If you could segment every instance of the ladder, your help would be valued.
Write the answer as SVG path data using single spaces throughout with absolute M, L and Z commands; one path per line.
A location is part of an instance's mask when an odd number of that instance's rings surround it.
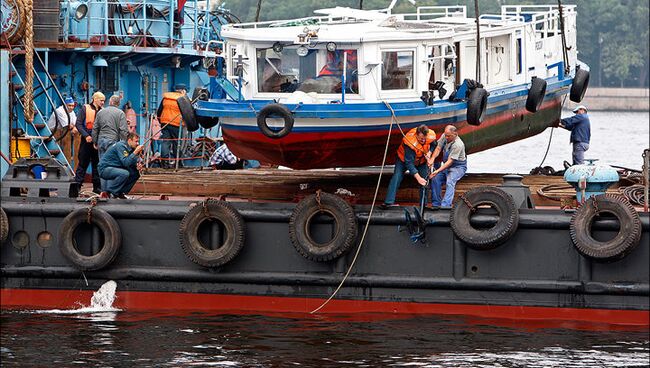
M 34 107 L 34 118 L 32 122 L 28 122 L 23 118 L 21 124 L 30 140 L 31 146 L 37 157 L 42 158 L 46 158 L 51 157 L 57 160 L 73 174 L 74 171 L 58 143 L 53 137 L 53 133 L 47 124 L 48 118 L 43 110 L 36 104 L 36 99 L 41 96 L 45 96 L 45 102 L 50 105 L 52 111 L 54 112 L 57 107 L 64 104 L 64 99 L 51 76 L 48 72 L 38 52 L 34 50 L 34 65 L 32 67 L 34 71 L 35 82 L 33 87 L 34 95 L 32 102 Z M 20 73 L 12 57 L 10 60 L 11 68 L 12 80 L 14 87 L 13 91 L 15 100 L 24 111 L 25 105 L 23 98 L 24 94 L 25 82 Z M 37 71 L 37 64 L 44 71 L 46 84 Z M 18 50 L 17 54 L 22 53 Z M 68 122 L 73 124 L 76 122 Z

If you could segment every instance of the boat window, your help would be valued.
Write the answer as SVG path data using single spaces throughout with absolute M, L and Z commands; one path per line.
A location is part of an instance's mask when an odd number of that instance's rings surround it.
M 358 93 L 357 50 L 337 50 L 332 52 L 324 50 L 312 49 L 304 56 L 297 56 L 296 47 L 285 47 L 279 54 L 271 49 L 257 49 L 257 56 L 258 92 L 291 93 L 295 91 L 323 93 L 341 93 L 342 77 L 344 67 L 343 62 L 347 59 L 346 74 L 346 93 Z M 318 53 L 325 62 L 323 66 L 317 69 Z
M 522 39 L 517 37 L 516 42 L 516 51 L 517 59 L 516 70 L 516 74 L 521 74 L 522 72 Z
M 381 84 L 383 90 L 394 90 L 413 89 L 414 72 L 413 67 L 414 51 L 386 51 L 382 53 L 382 79 Z

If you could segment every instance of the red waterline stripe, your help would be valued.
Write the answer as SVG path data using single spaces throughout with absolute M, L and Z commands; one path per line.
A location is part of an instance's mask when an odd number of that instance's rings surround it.
M 320 313 L 372 313 L 466 315 L 485 318 L 595 322 L 600 323 L 640 326 L 650 326 L 650 311 L 543 307 L 424 303 L 345 300 L 332 300 Z M 164 310 L 187 311 L 230 311 L 263 312 L 308 313 L 320 305 L 324 299 L 311 298 L 277 297 L 163 292 L 118 291 L 114 307 L 131 311 L 159 311 Z M 4 309 L 24 307 L 67 309 L 78 308 L 81 304 L 87 306 L 94 291 L 23 289 L 4 289 L 0 290 L 0 306 Z

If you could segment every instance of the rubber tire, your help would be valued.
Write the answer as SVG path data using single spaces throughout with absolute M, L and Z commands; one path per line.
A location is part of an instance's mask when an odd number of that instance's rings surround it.
M 109 265 L 116 257 L 122 245 L 122 236 L 121 231 L 117 222 L 111 215 L 102 209 L 94 208 L 92 210 L 91 223 L 97 226 L 103 232 L 104 238 L 104 243 L 102 249 L 96 254 L 92 256 L 87 256 L 83 255 L 77 250 L 74 237 L 75 231 L 79 225 L 87 222 L 88 216 L 88 209 L 82 208 L 73 211 L 64 218 L 61 224 L 59 232 L 59 247 L 62 254 L 67 259 L 78 269 L 84 271 L 99 270 Z
M 484 115 L 487 108 L 487 99 L 488 95 L 486 90 L 482 88 L 476 88 L 471 91 L 467 104 L 467 123 L 470 125 L 478 126 L 481 124 L 483 115 Z
M 217 125 L 219 122 L 219 118 L 217 117 L 207 117 L 196 115 L 196 119 L 199 125 L 204 128 L 206 129 L 210 129 Z
M 185 94 L 177 99 L 177 103 L 180 111 L 181 112 L 181 116 L 186 127 L 189 132 L 193 132 L 199 129 L 199 125 L 197 121 L 195 111 L 189 98 Z
M 642 226 L 638 213 L 634 208 L 625 198 L 610 194 L 602 194 L 589 199 L 579 207 L 571 218 L 570 227 L 570 235 L 576 250 L 585 257 L 601 262 L 612 262 L 623 258 L 633 250 L 640 242 L 642 231 Z M 620 226 L 618 234 L 611 240 L 604 242 L 598 241 L 591 236 L 591 230 L 594 218 L 600 213 L 611 213 L 618 219 Z M 596 200 L 596 206 L 593 205 Z
M 5 212 L 4 209 L 0 208 L 0 243 L 4 243 L 7 239 L 9 234 L 9 226 L 8 217 Z
M 308 196 L 298 203 L 290 217 L 289 226 L 289 233 L 291 242 L 295 248 L 303 257 L 316 262 L 326 262 L 337 258 L 344 254 L 355 244 L 358 234 L 358 224 L 353 208 L 344 200 L 338 196 L 326 193 L 320 193 L 320 207 L 315 194 Z M 334 218 L 336 226 L 335 236 L 328 243 L 318 244 L 312 239 L 309 233 L 309 227 L 312 219 L 322 211 Z
M 570 100 L 577 103 L 581 102 L 583 99 L 589 84 L 590 75 L 589 72 L 583 69 L 577 69 L 571 86 L 570 93 Z
M 526 107 L 527 111 L 534 113 L 538 111 L 542 104 L 546 93 L 547 85 L 547 81 L 541 78 L 534 77 L 531 82 L 531 86 L 528 92 L 526 103 Z
M 477 250 L 489 250 L 494 249 L 508 240 L 514 235 L 517 229 L 519 220 L 519 212 L 511 196 L 502 190 L 495 187 L 484 186 L 472 189 L 464 194 L 465 198 L 474 206 L 489 204 L 499 212 L 499 218 L 496 224 L 492 228 L 486 229 L 477 229 L 473 227 L 470 222 L 471 211 L 467 204 L 461 198 L 457 199 L 453 206 L 450 217 L 450 224 L 454 234 L 471 248 Z
M 277 103 L 272 103 L 263 107 L 258 114 L 257 119 L 257 124 L 261 132 L 266 136 L 273 139 L 279 139 L 284 137 L 291 132 L 294 124 L 294 118 L 292 113 L 285 105 Z M 284 120 L 284 125 L 282 129 L 278 131 L 271 129 L 265 120 L 270 116 L 278 116 Z
M 179 230 L 179 237 L 181 246 L 184 252 L 191 261 L 199 265 L 210 268 L 222 266 L 233 260 L 238 254 L 244 246 L 244 234 L 245 224 L 243 219 L 237 210 L 228 203 L 223 201 L 208 201 L 206 205 L 210 216 L 206 216 L 202 203 L 196 204 L 182 219 Z M 216 249 L 208 249 L 202 246 L 201 242 L 198 236 L 199 227 L 205 220 L 214 219 L 221 222 L 224 226 L 226 237 L 222 246 Z

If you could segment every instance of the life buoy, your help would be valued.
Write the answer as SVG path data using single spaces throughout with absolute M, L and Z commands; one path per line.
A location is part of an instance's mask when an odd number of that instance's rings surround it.
M 7 239 L 9 234 L 9 228 L 8 217 L 5 212 L 4 209 L 0 208 L 0 243 L 4 243 Z
M 541 106 L 543 102 L 545 96 L 547 85 L 547 81 L 541 78 L 533 77 L 531 82 L 531 86 L 528 92 L 526 103 L 526 109 L 530 112 L 537 112 Z
M 486 110 L 487 106 L 487 100 L 488 94 L 486 90 L 482 88 L 476 88 L 471 91 L 468 99 L 467 106 L 467 123 L 470 125 L 478 126 L 482 123 L 482 118 Z
M 319 193 L 305 198 L 296 206 L 290 218 L 289 227 L 289 233 L 292 244 L 301 255 L 310 260 L 322 262 L 337 258 L 349 250 L 356 241 L 358 233 L 358 225 L 353 208 L 344 200 L 338 196 L 326 193 Z M 313 238 L 310 228 L 319 214 L 326 214 L 333 218 L 335 227 L 333 238 L 321 244 Z
M 294 118 L 292 113 L 285 105 L 277 103 L 273 103 L 265 106 L 260 110 L 257 116 L 257 124 L 261 132 L 266 136 L 270 138 L 277 139 L 284 137 L 290 133 L 294 124 Z M 284 119 L 284 124 L 281 130 L 272 129 L 268 126 L 267 119 L 269 117 L 278 117 Z
M 78 269 L 85 271 L 102 269 L 111 263 L 115 258 L 119 252 L 122 242 L 122 238 L 121 231 L 118 224 L 114 218 L 105 211 L 97 208 L 90 209 L 79 209 L 75 210 L 69 214 L 63 219 L 59 232 L 59 246 L 62 254 Z M 93 225 L 97 226 L 102 233 L 103 237 L 103 243 L 101 248 L 97 254 L 89 256 L 81 254 L 77 247 L 75 236 L 75 232 L 80 225 L 89 221 Z
M 199 125 L 204 128 L 207 129 L 213 128 L 215 126 L 219 123 L 219 118 L 217 117 L 208 117 L 197 115 L 196 114 L 196 119 Z
M 585 94 L 588 87 L 590 75 L 589 72 L 583 69 L 577 69 L 575 75 L 573 79 L 572 84 L 570 91 L 570 100 L 577 103 L 581 102 Z
M 190 260 L 199 265 L 206 267 L 216 267 L 221 266 L 229 262 L 236 257 L 243 247 L 244 243 L 244 222 L 238 211 L 228 203 L 223 201 L 214 201 L 210 200 L 196 205 L 184 216 L 180 224 L 179 233 L 180 243 L 183 250 Z M 217 249 L 211 249 L 201 241 L 200 234 L 200 226 L 207 221 L 216 221 L 223 225 L 223 241 Z
M 186 95 L 182 95 L 177 99 L 177 103 L 184 123 L 188 131 L 191 132 L 198 130 L 199 126 L 197 122 L 195 112 L 191 102 Z
M 590 198 L 578 208 L 572 217 L 570 224 L 570 233 L 572 241 L 577 251 L 584 256 L 602 262 L 611 262 L 621 259 L 631 252 L 640 242 L 642 231 L 641 221 L 637 212 L 634 208 L 624 197 L 608 194 L 603 194 Z M 620 225 L 618 233 L 614 238 L 607 241 L 596 240 L 591 233 L 592 226 L 596 217 L 604 213 L 611 214 L 616 217 Z
M 487 250 L 494 249 L 505 242 L 513 236 L 516 231 L 518 226 L 519 216 L 518 210 L 511 196 L 499 188 L 485 186 L 472 189 L 457 199 L 453 206 L 450 217 L 450 225 L 455 235 L 472 249 L 481 250 Z M 475 209 L 482 205 L 487 205 L 495 209 L 498 214 L 498 219 L 495 225 L 489 228 L 475 228 L 471 223 L 470 218 Z

